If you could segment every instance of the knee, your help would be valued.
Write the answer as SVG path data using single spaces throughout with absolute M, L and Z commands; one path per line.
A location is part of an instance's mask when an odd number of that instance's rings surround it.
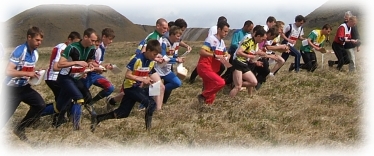
M 165 87 L 165 91 L 166 89 L 170 90 L 175 89 L 181 86 L 181 82 L 178 78 L 178 80 L 170 82 L 167 84 L 167 87 Z
M 161 108 L 156 107 L 157 103 L 156 105 L 155 101 L 151 100 L 150 102 L 149 109 L 147 110 L 150 115 L 152 116 L 154 111 L 157 110 L 161 110 Z
M 293 52 L 297 58 L 301 58 L 301 53 L 298 51 L 296 50 Z
M 165 85 L 162 83 L 160 83 L 160 90 L 163 91 L 165 90 Z
M 115 118 L 119 119 L 122 118 L 126 118 L 130 115 L 128 113 L 120 112 L 116 111 L 118 112 L 113 113 L 115 114 Z
M 141 103 L 149 109 L 146 110 L 150 112 L 147 112 L 152 114 L 155 110 L 161 110 L 161 107 L 157 107 L 157 105 L 154 99 L 150 98 L 143 100 Z
M 315 63 L 314 66 L 314 68 L 317 68 L 318 67 L 318 63 Z
M 216 81 L 216 85 L 219 87 L 221 87 L 221 88 L 225 86 L 225 82 L 224 79 L 220 79 Z
M 252 85 L 253 83 L 253 86 L 256 86 L 258 82 L 257 79 L 254 79 L 249 81 Z
M 107 93 L 109 93 L 109 94 L 113 92 L 115 88 L 113 87 L 115 86 L 111 85 L 107 88 L 106 89 Z
M 88 95 L 85 95 L 84 101 L 91 101 L 92 99 L 92 95 L 90 94 L 86 94 Z
M 181 86 L 182 84 L 182 83 L 178 78 L 178 80 L 174 82 L 175 89 L 176 88 L 177 88 Z

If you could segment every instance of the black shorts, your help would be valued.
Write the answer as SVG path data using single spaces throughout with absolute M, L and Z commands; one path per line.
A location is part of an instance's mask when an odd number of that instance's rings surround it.
M 243 74 L 249 71 L 251 71 L 247 63 L 248 62 L 244 63 L 243 62 L 236 60 L 238 59 L 234 59 L 232 62 L 233 67 L 232 65 L 232 67 L 236 70 L 241 71 Z

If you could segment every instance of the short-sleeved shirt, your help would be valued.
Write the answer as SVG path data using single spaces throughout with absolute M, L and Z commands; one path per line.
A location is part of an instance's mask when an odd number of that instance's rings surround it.
M 147 59 L 144 54 L 145 53 L 139 53 L 134 55 L 133 54 L 132 58 L 126 67 L 130 70 L 131 70 L 133 75 L 137 76 L 141 76 L 145 77 L 155 72 L 154 67 L 155 62 L 152 60 Z M 140 81 L 137 81 L 129 79 L 125 79 L 124 83 L 123 81 L 123 86 L 124 88 L 139 87 L 141 83 Z
M 16 66 L 16 70 L 21 71 L 26 71 L 30 72 L 35 71 L 35 66 L 39 56 L 37 49 L 35 49 L 31 51 L 27 43 L 24 43 L 24 44 L 17 46 L 13 52 L 11 53 L 9 61 L 15 64 Z M 18 87 L 26 86 L 28 83 L 29 77 L 13 77 L 7 76 L 5 80 L 5 82 L 7 86 Z
M 225 55 L 228 53 L 223 39 L 219 40 L 215 35 L 211 35 L 206 38 L 202 47 L 202 49 L 203 49 L 212 54 L 214 53 L 216 55 Z M 200 56 L 199 63 L 202 63 L 211 65 L 213 70 L 218 72 L 220 68 L 221 62 L 217 60 L 212 57 L 204 56 Z
M 59 62 L 59 60 L 61 56 L 61 52 L 64 51 L 67 46 L 67 43 L 61 43 L 57 45 L 53 48 L 50 58 L 49 63 L 49 68 L 47 70 L 46 74 L 44 78 L 46 80 L 51 80 L 56 81 L 59 73 L 59 71 L 54 71 L 53 68 L 54 64 Z
M 62 57 L 66 58 L 69 62 L 74 61 L 86 61 L 86 62 L 92 59 L 94 59 L 94 56 L 96 51 L 95 46 L 83 47 L 84 46 L 80 43 L 82 42 L 75 42 L 67 46 L 61 56 Z M 75 78 L 79 78 L 81 73 L 84 72 L 85 69 L 81 67 L 77 66 L 74 66 L 70 67 L 62 68 L 59 73 L 61 75 L 69 75 Z
M 154 31 L 148 35 L 147 36 L 146 38 L 141 41 L 138 45 L 138 48 L 136 49 L 136 53 L 141 53 L 142 48 L 145 47 L 146 47 L 148 41 L 151 40 L 157 40 L 161 43 L 159 44 L 162 44 L 162 37 L 163 35 L 158 32 L 156 30 Z
M 155 69 L 160 76 L 165 76 L 169 74 L 171 72 L 172 64 L 174 64 L 177 62 L 176 59 L 178 57 L 179 43 L 180 42 L 177 42 L 171 43 L 168 37 L 163 37 L 163 40 L 161 46 L 161 53 L 162 57 L 166 56 L 169 57 L 170 60 L 165 65 L 163 64 L 157 64 L 155 65 Z
M 238 49 L 241 48 L 245 49 L 244 50 L 243 52 L 246 54 L 251 55 L 256 55 L 256 51 L 257 52 L 259 48 L 258 43 L 255 43 L 254 39 L 252 38 L 248 38 L 244 40 L 241 44 Z M 243 63 L 246 63 L 248 61 L 247 57 L 239 56 L 237 56 L 237 50 L 234 54 L 233 60 L 234 59 L 235 59 Z
M 321 34 L 321 30 L 314 30 L 310 32 L 307 39 L 305 40 L 310 39 L 313 44 L 319 47 L 322 47 L 326 38 L 325 37 L 325 36 Z M 308 44 L 309 45 L 304 45 L 302 44 L 300 48 L 300 51 L 307 52 L 314 52 L 313 48 Z M 303 41 L 306 42 L 308 41 Z

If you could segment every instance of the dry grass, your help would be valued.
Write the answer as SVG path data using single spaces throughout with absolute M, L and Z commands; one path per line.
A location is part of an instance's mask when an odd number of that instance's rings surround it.
M 330 69 L 327 65 L 327 60 L 335 58 L 334 54 L 325 54 L 325 63 L 324 68 L 319 68 L 313 73 L 301 72 L 297 74 L 288 72 L 288 67 L 293 58 L 291 57 L 275 78 L 269 79 L 256 94 L 253 98 L 246 97 L 246 92 L 240 92 L 237 98 L 231 99 L 227 94 L 227 88 L 220 92 L 212 108 L 197 109 L 197 96 L 201 91 L 202 83 L 199 77 L 194 84 L 190 84 L 185 80 L 181 87 L 173 91 L 172 96 L 167 104 L 163 106 L 163 110 L 155 113 L 152 131 L 148 133 L 145 129 L 144 120 L 144 112 L 138 112 L 135 107 L 129 117 L 124 119 L 107 120 L 99 124 L 94 134 L 89 129 L 90 121 L 88 112 L 83 110 L 82 130 L 73 132 L 71 122 L 56 129 L 51 126 L 51 116 L 43 117 L 38 124 L 26 130 L 26 134 L 29 138 L 30 143 L 21 142 L 10 130 L 3 130 L 3 134 L 7 136 L 7 141 L 10 147 L 26 149 L 38 149 L 63 147 L 64 148 L 74 147 L 86 149 L 94 148 L 98 149 L 131 147 L 142 148 L 150 147 L 163 148 L 168 146 L 193 148 L 222 146 L 227 147 L 252 148 L 261 147 L 316 147 L 341 148 L 358 147 L 363 142 L 362 125 L 362 112 L 363 102 L 361 85 L 362 79 L 362 64 L 358 64 L 356 74 L 348 74 L 346 65 L 343 72 L 338 72 L 334 69 Z M 108 50 L 106 60 L 124 68 L 135 48 L 136 43 L 117 42 L 111 45 Z M 201 42 L 189 43 L 194 45 L 193 52 L 188 57 L 185 66 L 192 72 L 198 60 L 197 50 Z M 11 127 L 23 117 L 28 109 L 27 105 L 21 104 L 7 126 Z M 34 87 L 44 97 L 46 102 L 53 102 L 53 94 L 45 83 Z M 123 75 L 114 75 L 110 72 L 104 74 L 116 87 L 116 94 L 124 77 Z M 46 67 L 51 47 L 46 48 L 40 48 L 41 55 L 38 67 Z M 103 113 L 106 109 L 104 100 L 100 100 L 96 105 L 98 113 Z M 99 91 L 99 87 L 92 87 L 91 90 L 93 95 Z M 357 53 L 357 62 L 362 61 L 361 53 Z

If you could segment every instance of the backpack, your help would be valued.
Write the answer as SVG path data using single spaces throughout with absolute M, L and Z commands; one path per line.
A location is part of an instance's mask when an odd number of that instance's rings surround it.
M 285 33 L 285 36 L 288 37 L 290 36 L 292 29 L 292 24 L 289 24 L 290 28 L 290 30 Z M 280 43 L 282 44 L 286 44 L 289 42 L 285 39 L 282 39 L 284 40 Z M 301 25 L 301 29 L 298 36 L 299 38 L 302 31 L 303 31 L 303 27 Z

